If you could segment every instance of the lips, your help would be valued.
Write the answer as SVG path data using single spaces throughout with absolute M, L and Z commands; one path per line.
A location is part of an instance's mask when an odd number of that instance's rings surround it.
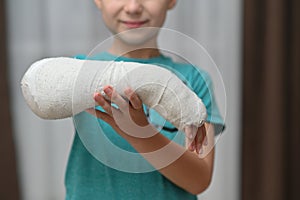
M 121 23 L 122 23 L 129 28 L 138 28 L 142 26 L 148 22 L 148 20 L 144 20 L 142 21 L 121 21 Z

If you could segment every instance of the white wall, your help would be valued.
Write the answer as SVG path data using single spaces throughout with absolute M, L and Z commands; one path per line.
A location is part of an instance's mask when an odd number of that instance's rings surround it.
M 12 104 L 13 122 L 17 147 L 18 167 L 22 190 L 22 196 L 24 200 L 59 200 L 64 199 L 64 175 L 67 159 L 73 136 L 73 127 L 70 119 L 54 121 L 47 121 L 37 118 L 27 107 L 22 97 L 19 82 L 26 69 L 33 62 L 44 57 L 57 56 L 70 56 L 80 53 L 87 53 L 109 35 L 101 22 L 100 15 L 94 6 L 93 1 L 71 0 L 28 0 L 24 1 L 14 0 L 7 1 L 9 32 L 8 31 L 9 41 L 10 84 Z M 179 1 L 176 9 L 171 12 L 166 23 L 167 28 L 175 29 L 192 37 L 205 47 L 216 63 L 224 81 L 227 96 L 226 103 L 222 99 L 222 88 L 216 88 L 216 92 L 222 112 L 226 112 L 226 130 L 217 143 L 217 148 L 214 177 L 211 186 L 204 194 L 200 195 L 199 199 L 225 200 L 239 200 L 239 177 L 240 127 L 241 55 L 240 51 L 241 25 L 241 0 L 211 0 L 207 1 L 201 0 Z M 176 44 L 180 50 L 184 50 L 185 46 L 181 44 Z

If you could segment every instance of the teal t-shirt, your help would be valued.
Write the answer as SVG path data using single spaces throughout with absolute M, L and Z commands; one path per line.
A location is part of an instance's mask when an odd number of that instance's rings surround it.
M 83 112 L 73 117 L 76 131 L 67 167 L 65 180 L 66 192 L 66 200 L 160 200 L 170 199 L 171 200 L 195 200 L 197 197 L 185 191 L 171 182 L 157 171 L 135 151 L 131 145 L 117 133 L 106 123 L 85 112 Z M 117 57 L 105 52 L 91 58 L 87 58 L 84 56 L 77 56 L 78 59 L 90 59 L 111 61 L 136 62 L 154 64 L 169 69 L 179 77 L 184 82 L 201 98 L 207 109 L 207 121 L 215 125 L 215 130 L 218 135 L 224 128 L 224 123 L 214 99 L 211 80 L 207 73 L 189 64 L 179 63 L 173 62 L 170 58 L 163 55 L 149 59 L 135 59 L 123 57 Z M 161 128 L 161 134 L 182 145 L 184 144 L 184 134 L 179 132 L 172 124 L 164 120 L 155 110 L 147 109 L 145 105 L 145 110 L 151 122 Z M 101 106 L 96 109 L 102 110 Z

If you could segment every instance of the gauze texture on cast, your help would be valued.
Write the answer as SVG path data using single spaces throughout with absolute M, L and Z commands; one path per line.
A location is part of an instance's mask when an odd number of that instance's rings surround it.
M 124 91 L 127 87 L 131 87 L 138 95 L 145 105 L 155 110 L 163 117 L 180 130 L 184 130 L 184 126 L 191 125 L 199 127 L 203 124 L 206 118 L 206 109 L 201 99 L 184 84 L 175 74 L 164 68 L 149 64 L 144 64 L 133 62 L 121 62 L 88 60 L 84 60 L 62 57 L 56 58 L 47 58 L 33 63 L 24 75 L 21 84 L 23 95 L 27 103 L 33 112 L 40 117 L 46 119 L 60 119 L 70 117 L 79 113 L 87 109 L 95 106 L 95 102 L 93 98 L 94 93 L 106 85 L 111 85 L 115 88 L 117 92 L 124 96 Z

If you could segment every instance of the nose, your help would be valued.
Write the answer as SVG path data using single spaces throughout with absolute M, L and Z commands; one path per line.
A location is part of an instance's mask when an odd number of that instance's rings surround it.
M 127 0 L 125 6 L 124 4 L 124 9 L 128 14 L 132 14 L 136 15 L 141 13 L 143 9 L 143 4 L 142 6 L 141 0 Z

